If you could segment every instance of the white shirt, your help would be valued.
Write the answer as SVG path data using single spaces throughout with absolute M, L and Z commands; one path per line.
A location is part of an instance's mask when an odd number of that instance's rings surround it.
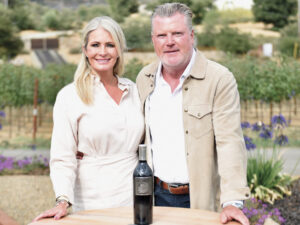
M 132 205 L 133 199 L 133 194 L 132 190 L 133 186 L 132 178 L 133 172 L 138 160 L 137 155 L 137 149 L 142 137 L 144 126 L 144 121 L 137 89 L 135 84 L 126 78 L 118 78 L 118 85 L 120 89 L 124 91 L 119 105 L 111 98 L 98 76 L 94 78 L 94 104 L 89 106 L 85 105 L 78 96 L 74 84 L 67 85 L 59 93 L 56 100 L 53 113 L 54 125 L 51 146 L 50 174 L 56 196 L 64 195 L 68 197 L 73 205 L 73 211 L 117 207 Z M 76 160 L 75 156 L 77 151 L 83 152 L 84 156 L 82 160 Z
M 180 82 L 172 94 L 171 88 L 167 82 L 164 79 L 161 73 L 162 64 L 160 63 L 157 71 L 154 90 L 147 99 L 146 106 L 147 108 L 146 117 L 149 124 L 151 137 L 151 145 L 153 157 L 153 161 L 154 175 L 158 177 L 162 180 L 169 183 L 189 183 L 189 178 L 185 154 L 185 146 L 182 110 L 182 86 L 184 81 L 189 75 L 191 68 L 194 63 L 196 52 L 193 51 L 192 57 L 188 65 L 180 78 Z

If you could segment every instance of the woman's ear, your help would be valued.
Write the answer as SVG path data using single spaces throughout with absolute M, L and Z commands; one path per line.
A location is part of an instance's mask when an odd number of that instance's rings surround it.
M 82 45 L 82 51 L 85 55 L 87 59 L 87 56 L 86 49 L 84 45 Z

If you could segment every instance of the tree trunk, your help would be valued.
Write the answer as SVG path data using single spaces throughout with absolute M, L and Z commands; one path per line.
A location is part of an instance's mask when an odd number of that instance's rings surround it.
M 273 115 L 273 102 L 270 102 L 270 118 L 269 119 L 270 125 L 271 127 L 271 123 Z

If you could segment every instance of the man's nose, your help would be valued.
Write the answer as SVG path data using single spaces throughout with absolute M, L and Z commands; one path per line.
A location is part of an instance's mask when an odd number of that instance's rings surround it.
M 172 35 L 170 34 L 168 34 L 167 37 L 167 45 L 173 45 L 174 43 L 174 39 Z

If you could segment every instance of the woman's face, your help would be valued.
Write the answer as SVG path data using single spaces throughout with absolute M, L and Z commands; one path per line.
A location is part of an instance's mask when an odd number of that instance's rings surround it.
M 113 75 L 113 71 L 114 65 L 115 65 L 118 58 L 118 53 L 114 42 L 110 33 L 106 30 L 101 27 L 100 27 L 90 33 L 89 35 L 88 42 L 86 48 L 84 48 L 84 52 L 87 57 L 90 64 L 92 68 L 97 74 L 102 75 Z

